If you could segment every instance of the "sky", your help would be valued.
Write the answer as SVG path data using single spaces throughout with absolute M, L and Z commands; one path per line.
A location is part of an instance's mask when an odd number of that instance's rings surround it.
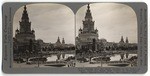
M 58 4 L 52 4 L 48 3 L 50 4 L 42 3 L 44 4 L 31 4 L 27 5 L 27 10 L 29 17 L 29 21 L 31 21 L 31 29 L 34 29 L 35 31 L 35 35 L 36 39 L 41 39 L 45 42 L 48 43 L 52 42 L 50 43 L 54 43 L 58 40 L 57 39 L 59 35 L 61 42 L 63 37 L 64 38 L 66 43 L 71 44 L 69 43 L 73 44 L 75 43 L 74 36 L 75 38 L 74 29 L 74 14 L 70 8 L 64 5 Z M 13 25 L 13 35 L 14 37 L 15 31 L 18 27 L 19 29 L 19 21 L 21 20 L 22 14 L 24 8 L 23 7 L 25 6 L 23 6 L 19 8 L 16 12 L 14 16 Z
M 45 3 L 41 4 L 31 4 L 27 5 L 27 9 L 29 17 L 29 21 L 31 21 L 31 29 L 35 29 L 35 33 L 36 39 L 41 39 L 45 42 L 50 43 L 48 42 L 54 43 L 57 41 L 58 35 L 62 41 L 62 38 L 64 38 L 66 43 L 71 44 L 69 43 L 74 44 L 75 42 L 75 34 L 78 35 L 78 29 L 83 26 L 82 21 L 84 19 L 87 7 L 87 5 L 84 6 L 80 8 L 79 9 L 76 14 L 77 15 L 74 15 L 73 11 L 68 7 L 64 5 L 58 4 Z M 137 43 L 137 24 L 136 15 L 132 8 L 131 8 L 128 6 L 123 4 L 113 3 L 94 3 L 89 5 L 92 13 L 93 19 L 94 22 L 95 20 L 95 25 L 94 25 L 98 30 L 99 35 L 99 39 L 104 38 L 109 42 L 119 42 L 122 35 L 124 38 L 128 37 L 130 43 Z M 21 19 L 23 10 L 23 6 L 16 11 L 16 12 L 14 16 L 13 25 L 13 37 L 15 33 L 15 31 L 18 27 L 19 29 L 19 22 Z M 75 24 L 74 16 L 77 16 L 76 17 L 76 25 Z M 76 28 L 75 30 L 74 26 L 76 26 Z M 76 33 L 74 31 L 76 30 Z
M 122 35 L 124 38 L 124 42 L 127 36 L 130 43 L 137 43 L 137 20 L 136 15 L 133 9 L 127 5 L 115 3 L 92 3 L 94 4 L 90 4 L 90 8 L 92 13 L 93 21 L 95 21 L 95 25 L 94 25 L 98 30 L 99 35 L 99 39 L 103 38 L 107 40 L 109 42 L 119 42 L 121 38 Z M 78 34 L 78 29 L 83 27 L 82 20 L 84 20 L 86 9 L 87 11 L 87 5 L 86 5 L 82 7 L 77 11 L 76 16 L 76 37 Z

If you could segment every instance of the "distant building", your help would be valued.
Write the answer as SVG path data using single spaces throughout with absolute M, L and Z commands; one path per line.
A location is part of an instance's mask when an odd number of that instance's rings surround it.
M 75 48 L 74 44 L 69 44 L 65 43 L 65 39 L 63 38 L 62 37 L 62 41 L 61 43 L 59 36 L 55 44 L 54 45 L 54 49 L 62 51 L 60 50 L 75 50 Z
M 124 50 L 137 50 L 137 43 L 129 43 L 128 37 L 126 37 L 125 43 L 122 35 L 120 42 L 118 44 L 118 48 Z
M 118 43 L 122 44 L 125 43 L 122 35 L 120 42 Z
M 55 44 L 55 47 L 61 47 L 62 45 L 60 41 L 59 36 Z
M 37 39 L 36 41 L 40 46 L 40 51 L 49 51 L 53 50 L 54 46 L 52 43 L 46 43 L 41 39 Z
M 40 39 L 36 40 L 40 45 L 41 49 L 41 51 L 57 51 L 70 50 L 75 50 L 75 48 L 74 44 L 67 44 L 66 45 L 65 40 L 66 39 L 62 38 L 62 42 L 61 42 L 59 37 L 58 37 L 56 42 L 54 43 L 48 43 L 42 42 L 44 41 Z

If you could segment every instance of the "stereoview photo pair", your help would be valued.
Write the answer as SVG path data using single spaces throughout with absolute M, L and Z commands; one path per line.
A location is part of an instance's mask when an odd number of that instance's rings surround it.
M 3 27 L 3 71 L 6 73 L 145 73 L 147 70 L 147 7 L 145 3 L 137 3 L 132 3 L 6 3 L 2 5 Z

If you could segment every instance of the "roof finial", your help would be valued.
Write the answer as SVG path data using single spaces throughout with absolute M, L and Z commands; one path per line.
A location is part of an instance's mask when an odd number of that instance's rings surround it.
M 24 10 L 26 10 L 26 5 L 24 5 Z
M 62 44 L 65 44 L 65 41 L 63 37 L 62 40 Z
M 128 41 L 128 37 L 126 37 L 126 43 L 130 42 Z
M 90 7 L 89 5 L 90 5 L 89 3 L 87 7 L 89 11 Z
M 121 37 L 121 42 L 125 43 L 124 42 L 123 36 L 121 36 Z

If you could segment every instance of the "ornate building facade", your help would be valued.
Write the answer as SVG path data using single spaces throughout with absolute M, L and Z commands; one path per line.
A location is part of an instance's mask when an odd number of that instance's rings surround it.
M 15 33 L 17 34 L 15 34 L 15 38 L 16 38 L 18 42 L 24 43 L 28 43 L 30 39 L 31 40 L 35 40 L 35 31 L 33 30 L 31 30 L 31 21 L 30 23 L 29 19 L 26 6 L 24 6 L 24 8 L 22 16 L 21 21 L 19 21 L 20 29 L 17 29 Z
M 26 5 L 25 4 L 24 9 L 22 15 L 21 21 L 19 21 L 20 28 L 19 29 L 17 28 L 15 32 L 15 37 L 13 38 L 14 42 L 13 41 L 14 47 L 14 53 L 19 54 L 17 53 L 21 54 L 21 55 L 26 53 L 27 52 L 33 52 L 31 51 L 35 50 L 35 42 L 36 44 L 35 39 L 35 31 L 33 30 L 31 30 L 31 22 L 29 20 L 27 9 Z
M 77 38 L 76 36 L 76 42 L 77 48 L 86 48 L 84 49 L 89 48 L 90 49 L 97 50 L 97 44 L 96 44 L 98 40 L 98 30 L 96 29 L 94 29 L 94 25 L 95 21 L 93 21 L 92 16 L 90 9 L 90 7 L 88 3 L 86 14 L 85 16 L 85 20 L 83 20 L 83 28 L 80 28 L 79 30 L 79 34 Z M 90 46 L 92 45 L 93 45 L 95 46 Z M 89 46 L 87 46 L 88 44 Z

